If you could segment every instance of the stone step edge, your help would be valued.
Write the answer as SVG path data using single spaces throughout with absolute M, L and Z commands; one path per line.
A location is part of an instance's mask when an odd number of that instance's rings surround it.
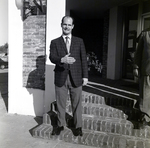
M 109 146 L 112 146 L 111 148 L 117 148 L 115 147 L 118 145 L 124 145 L 124 146 L 131 143 L 135 143 L 135 144 L 139 142 L 143 143 L 143 145 L 150 145 L 150 140 L 148 138 L 144 138 L 131 136 L 127 136 L 116 134 L 118 135 L 109 133 L 101 132 L 93 131 L 95 132 L 88 130 L 83 130 L 83 134 L 84 133 L 82 137 L 84 138 L 85 136 L 85 143 L 83 143 L 84 141 L 81 142 L 81 138 L 79 135 L 79 137 L 72 136 L 73 137 L 74 137 L 74 140 L 65 140 L 62 136 L 62 134 L 66 134 L 66 137 L 64 138 L 68 138 L 69 136 L 68 137 L 69 133 L 71 137 L 72 134 L 73 133 L 69 130 L 71 129 L 65 128 L 66 129 L 62 132 L 61 136 L 51 136 L 52 126 L 44 124 L 42 124 L 32 130 L 32 136 L 35 138 L 39 138 L 55 140 L 62 140 L 66 142 L 68 142 L 87 145 L 93 146 L 97 146 L 97 144 L 88 144 L 87 139 L 86 140 L 85 134 L 92 135 L 92 134 L 101 136 L 101 138 L 105 138 L 106 135 L 109 140 L 110 140 L 109 142 L 103 141 L 105 143 L 101 143 L 101 146 L 109 143 Z M 120 139 L 121 140 L 117 142 L 119 143 L 116 145 L 112 144 L 110 143 L 113 142 L 112 137 Z M 79 142 L 75 141 L 78 140 Z M 116 146 L 114 147 L 113 146 L 113 145 Z M 122 147 L 125 148 L 127 147 Z M 90 141 L 89 143 L 91 143 Z M 147 146 L 146 148 L 148 148 Z

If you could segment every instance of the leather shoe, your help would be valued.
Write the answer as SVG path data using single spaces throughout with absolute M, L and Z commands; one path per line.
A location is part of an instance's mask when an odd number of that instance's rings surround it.
M 72 131 L 74 136 L 82 136 L 83 134 L 82 132 L 82 128 L 80 127 L 78 128 L 77 128 L 73 130 Z
M 54 125 L 51 135 L 55 135 L 56 127 Z
M 57 126 L 58 127 L 53 127 L 53 131 L 52 131 L 51 135 L 60 135 L 61 131 L 65 130 L 64 129 L 64 127 L 62 125 L 61 127 Z

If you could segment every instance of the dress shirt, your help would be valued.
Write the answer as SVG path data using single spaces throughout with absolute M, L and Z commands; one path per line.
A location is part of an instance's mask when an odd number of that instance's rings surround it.
M 72 35 L 70 34 L 68 35 L 62 35 L 63 38 L 65 43 L 66 43 L 66 37 L 68 37 L 69 45 L 71 45 L 71 39 Z

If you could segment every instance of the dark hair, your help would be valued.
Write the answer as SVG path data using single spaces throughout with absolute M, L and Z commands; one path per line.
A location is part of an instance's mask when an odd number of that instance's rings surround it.
M 71 18 L 72 20 L 72 24 L 74 24 L 74 21 L 73 17 L 69 16 L 64 16 L 61 21 L 61 24 L 63 24 L 64 19 L 67 18 Z

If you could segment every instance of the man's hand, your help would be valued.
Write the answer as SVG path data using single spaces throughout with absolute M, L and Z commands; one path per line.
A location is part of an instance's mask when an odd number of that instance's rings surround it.
M 87 78 L 83 78 L 83 85 L 82 83 L 83 86 L 87 85 L 88 81 L 88 79 Z
M 65 56 L 61 58 L 61 63 L 70 64 L 72 64 L 76 61 L 74 57 L 69 57 L 70 55 L 70 53 Z
M 133 69 L 133 75 L 137 77 L 138 77 L 138 69 L 136 68 L 137 69 Z

